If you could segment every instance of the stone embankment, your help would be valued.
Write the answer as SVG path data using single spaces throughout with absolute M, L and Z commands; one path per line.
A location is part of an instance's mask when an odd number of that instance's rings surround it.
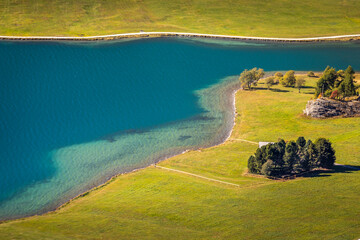
M 317 99 L 308 101 L 304 114 L 311 117 L 316 118 L 327 118 L 340 116 L 343 117 L 349 117 L 360 116 L 360 97 L 356 100 L 350 101 L 344 102 L 346 101 L 340 101 L 324 98 Z

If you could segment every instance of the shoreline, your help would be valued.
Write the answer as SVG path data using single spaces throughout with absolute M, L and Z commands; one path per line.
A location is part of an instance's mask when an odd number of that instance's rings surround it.
M 134 169 L 130 171 L 117 174 L 112 176 L 107 180 L 103 183 L 84 192 L 76 196 L 57 207 L 56 209 L 48 211 L 44 213 L 21 218 L 12 219 L 1 221 L 0 220 L 0 224 L 4 222 L 13 221 L 24 219 L 36 216 L 47 215 L 45 214 L 53 213 L 61 209 L 69 204 L 73 201 L 77 199 L 87 195 L 93 191 L 95 191 L 105 186 L 110 183 L 118 177 L 122 175 L 129 174 L 135 172 L 154 166 L 159 163 L 163 161 L 167 160 L 173 157 L 181 155 L 191 151 L 198 151 L 202 149 L 207 149 L 215 147 L 217 147 L 224 144 L 229 140 L 231 136 L 235 126 L 237 113 L 236 108 L 236 93 L 241 90 L 240 86 L 239 88 L 231 90 L 230 98 L 232 103 L 231 105 L 233 109 L 232 114 L 233 118 L 232 125 L 230 130 L 224 139 L 219 141 L 219 142 L 207 147 L 201 147 L 193 149 L 187 149 L 183 151 L 180 153 L 169 156 L 166 157 L 162 159 L 158 159 L 155 163 L 147 166 Z
M 223 35 L 213 34 L 193 33 L 170 32 L 142 32 L 132 33 L 115 34 L 94 36 L 80 37 L 67 37 L 45 36 L 0 36 L 0 41 L 106 41 L 120 39 L 152 38 L 171 37 L 201 38 L 208 38 L 229 40 L 252 41 L 279 42 L 316 42 L 339 41 L 349 41 L 360 40 L 360 34 L 339 35 L 335 36 L 314 37 L 300 38 L 288 38 L 266 37 L 239 36 L 233 35 Z
M 21 218 L 10 219 L 8 220 L 0 221 L 0 224 L 4 222 L 13 221 L 29 218 L 36 216 L 47 215 L 45 214 L 53 213 L 61 209 L 69 204 L 73 201 L 77 199 L 87 195 L 92 192 L 105 186 L 110 183 L 118 177 L 122 175 L 128 174 L 142 170 L 153 166 L 161 162 L 169 159 L 176 156 L 184 154 L 191 151 L 198 151 L 202 149 L 206 149 L 210 148 L 217 147 L 226 143 L 230 138 L 233 132 L 235 126 L 237 113 L 236 108 L 236 93 L 241 90 L 240 84 L 235 89 L 231 89 L 230 92 L 229 98 L 231 102 L 232 111 L 232 117 L 233 121 L 231 121 L 232 124 L 230 130 L 226 136 L 226 137 L 221 140 L 213 145 L 205 147 L 201 147 L 190 149 L 183 150 L 182 152 L 161 158 L 156 160 L 155 163 L 144 167 L 137 168 L 127 172 L 123 172 L 112 176 L 107 180 L 103 183 L 88 190 L 74 197 L 57 207 L 56 209 L 44 212 L 44 213 Z
M 87 195 L 92 192 L 105 186 L 110 183 L 118 177 L 122 175 L 129 174 L 144 169 L 154 166 L 154 164 L 149 165 L 133 169 L 129 171 L 124 171 L 106 178 L 98 185 L 91 187 L 87 191 L 82 192 L 58 205 L 53 207 L 46 207 L 37 213 L 25 216 L 21 216 L 0 220 L 0 224 L 8 222 L 11 222 L 49 214 L 54 213 L 59 210 L 66 206 L 75 200 L 82 197 Z M 219 146 L 227 142 L 230 138 L 235 126 L 235 122 L 237 114 L 236 107 L 236 93 L 241 89 L 239 84 L 235 84 L 233 87 L 228 86 L 226 97 L 230 104 L 224 107 L 231 106 L 232 110 L 230 108 L 231 118 L 231 125 L 228 131 L 223 138 L 217 141 L 210 145 L 200 146 L 199 147 L 186 149 L 180 152 L 175 153 L 166 156 L 162 156 L 155 160 L 155 165 L 161 162 L 176 156 L 184 154 L 191 151 L 198 151 L 202 149 L 205 149 Z

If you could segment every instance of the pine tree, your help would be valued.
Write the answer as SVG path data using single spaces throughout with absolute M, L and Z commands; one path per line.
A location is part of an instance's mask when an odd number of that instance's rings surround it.
M 309 161 L 306 146 L 306 141 L 304 137 L 299 137 L 296 142 L 297 146 L 297 157 L 295 162 L 294 163 L 293 168 L 294 172 L 299 173 L 299 172 L 308 171 L 309 169 Z
M 356 89 L 353 81 L 353 77 L 350 70 L 349 72 L 348 69 L 345 72 L 345 78 L 340 85 L 339 88 L 340 91 L 344 98 L 345 97 L 350 97 L 356 95 Z
M 248 162 L 248 168 L 250 173 L 258 173 L 257 165 L 255 161 L 255 157 L 253 155 L 249 157 Z
M 306 143 L 306 141 L 304 137 L 300 137 L 296 140 L 296 144 L 297 144 L 299 148 L 301 148 L 305 147 Z
M 315 95 L 317 97 L 323 92 L 325 96 L 330 96 L 333 88 L 334 88 L 335 84 L 336 81 L 338 77 L 337 73 L 334 68 L 330 68 L 329 66 L 324 70 L 323 74 L 316 84 Z
M 353 76 L 355 73 L 355 72 L 351 66 L 349 65 L 347 69 L 345 71 L 345 75 L 347 73 L 351 75 L 353 78 Z
M 261 174 L 262 174 L 266 176 L 276 176 L 278 175 L 278 171 L 276 166 L 272 160 L 267 160 L 263 165 L 261 170 Z
M 316 155 L 318 156 L 317 161 L 320 167 L 331 169 L 333 166 L 336 159 L 335 154 L 335 152 L 331 145 L 331 142 L 328 140 L 324 138 L 320 138 L 315 141 L 315 143 L 316 149 L 318 154 Z
M 266 162 L 267 158 L 265 151 L 266 146 L 264 146 L 262 147 L 257 149 L 255 153 L 255 162 L 256 168 L 255 166 L 256 172 L 256 173 L 260 173 L 262 168 L 262 165 Z
M 293 166 L 297 159 L 297 152 L 298 148 L 296 143 L 293 141 L 289 141 L 286 145 L 285 149 L 285 153 L 283 159 L 284 159 L 284 163 L 285 169 L 283 170 L 287 173 L 291 173 L 293 169 Z
M 308 140 L 305 149 L 306 147 L 306 152 L 309 163 L 309 170 L 311 170 L 318 167 L 319 166 L 318 159 L 318 153 L 315 144 L 310 140 Z

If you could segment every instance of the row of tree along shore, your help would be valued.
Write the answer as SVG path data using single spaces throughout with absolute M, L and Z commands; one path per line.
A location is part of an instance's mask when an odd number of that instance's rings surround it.
M 336 161 L 335 152 L 330 141 L 324 138 L 317 139 L 314 143 L 310 140 L 306 141 L 304 137 L 300 137 L 295 141 L 291 141 L 285 142 L 282 138 L 277 142 L 268 144 L 257 149 L 254 155 L 250 156 L 248 160 L 248 168 L 250 173 L 264 175 L 268 177 L 283 177 L 310 171 L 319 168 L 331 169 Z
M 345 71 L 341 69 L 337 71 L 333 67 L 327 66 L 316 84 L 315 91 L 315 98 L 328 97 L 337 100 L 344 100 L 351 97 L 356 96 L 359 94 L 360 85 L 356 85 L 355 80 L 355 72 L 350 65 Z M 264 81 L 269 90 L 274 85 L 280 84 L 285 87 L 298 88 L 300 93 L 301 88 L 305 86 L 306 81 L 304 75 L 296 76 L 295 71 L 291 70 L 283 75 L 281 72 L 277 72 L 272 76 L 265 78 Z M 258 81 L 264 77 L 265 73 L 263 69 L 254 68 L 249 70 L 245 69 L 240 75 L 239 79 L 241 83 L 242 88 L 245 89 L 251 90 L 253 86 L 257 86 Z M 318 77 L 311 71 L 307 73 L 307 77 Z
M 281 72 L 277 72 L 272 76 L 270 76 L 264 79 L 266 85 L 269 90 L 273 85 L 280 84 L 285 87 L 294 87 L 298 88 L 300 93 L 300 89 L 305 85 L 305 80 L 304 76 L 295 76 L 295 71 L 291 70 L 283 74 Z M 260 68 L 254 68 L 249 70 L 245 69 L 240 75 L 239 79 L 241 83 L 242 88 L 245 89 L 251 90 L 253 86 L 257 86 L 258 81 L 265 76 L 264 70 Z M 307 76 L 315 77 L 314 72 L 309 72 Z

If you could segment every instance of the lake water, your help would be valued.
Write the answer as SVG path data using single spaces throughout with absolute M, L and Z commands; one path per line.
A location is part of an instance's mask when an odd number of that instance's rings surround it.
M 111 176 L 145 166 L 188 149 L 210 146 L 222 142 L 228 135 L 233 123 L 233 108 L 231 95 L 238 86 L 237 76 L 246 68 L 260 67 L 267 71 L 286 70 L 305 70 L 321 71 L 328 65 L 343 69 L 352 64 L 355 70 L 360 69 L 360 46 L 359 42 L 345 43 L 288 44 L 251 43 L 209 40 L 205 41 L 182 39 L 146 39 L 142 40 L 93 43 L 20 42 L 0 42 L 0 186 L 0 219 L 9 219 L 41 213 L 53 209 L 76 195 L 104 182 Z

